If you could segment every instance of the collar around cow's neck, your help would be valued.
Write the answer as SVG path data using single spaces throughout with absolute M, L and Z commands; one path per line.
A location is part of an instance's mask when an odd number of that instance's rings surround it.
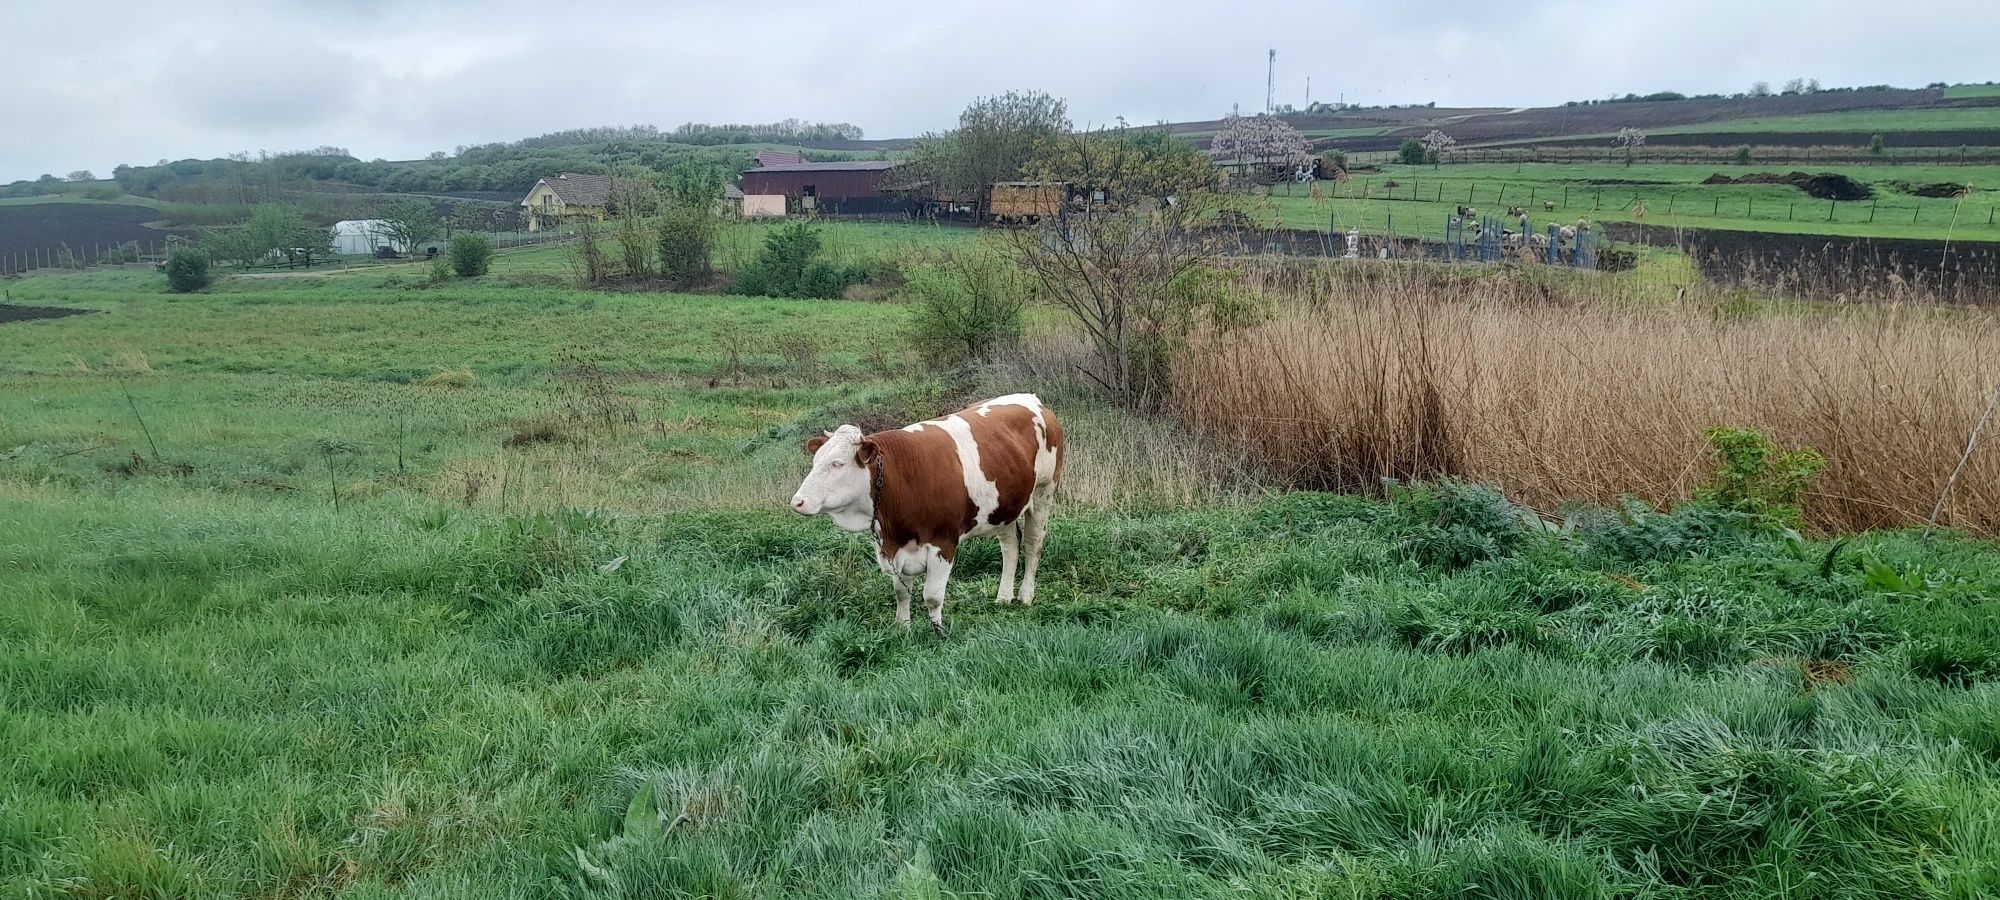
M 880 495 L 885 486 L 886 456 L 878 446 L 875 453 L 875 458 L 870 466 L 872 476 L 870 482 L 871 520 L 871 529 L 879 538 L 880 532 Z

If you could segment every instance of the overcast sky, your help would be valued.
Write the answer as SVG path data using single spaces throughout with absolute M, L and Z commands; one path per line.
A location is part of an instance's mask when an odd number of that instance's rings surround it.
M 1064 96 L 1078 124 L 1201 119 L 1263 107 L 1266 49 L 1277 49 L 1277 100 L 1302 105 L 1308 98 L 1364 103 L 1525 106 L 1634 91 L 1734 92 L 1755 81 L 1815 77 L 1827 85 L 2000 80 L 2000 2 L 1683 2 L 1275 3 L 1055 0 L 979 3 L 894 0 L 589 2 L 394 3 L 348 0 L 160 4 L 107 1 L 78 6 L 49 2 L 14 3 L 6 13 L 11 84 L 0 120 L 0 182 L 86 168 L 106 177 L 115 164 L 337 145 L 362 158 L 410 159 L 437 150 L 597 124 L 770 121 L 786 118 L 852 122 L 877 139 L 948 127 L 970 98 L 1022 87 Z

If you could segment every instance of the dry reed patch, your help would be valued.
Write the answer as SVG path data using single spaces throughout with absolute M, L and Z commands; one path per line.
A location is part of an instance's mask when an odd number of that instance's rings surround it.
M 1547 510 L 1570 498 L 1607 502 L 1627 493 L 1660 505 L 1688 497 L 1711 471 L 1702 430 L 1716 424 L 1762 429 L 1782 446 L 1813 446 L 1829 459 L 1805 510 L 1810 524 L 1833 532 L 1923 523 L 2000 376 L 2000 318 L 1916 308 L 1855 308 L 1732 319 L 1698 303 L 1643 306 L 1543 300 L 1540 286 L 1462 284 L 1450 294 L 1428 279 L 1372 278 L 1366 281 L 1326 279 L 1284 298 L 1267 324 L 1191 345 L 1177 362 L 1175 410 L 1207 434 L 1265 460 L 1280 479 L 1298 486 L 1373 492 L 1382 478 L 1463 477 L 1495 483 L 1519 501 Z M 1980 533 L 2000 533 L 2000 449 L 1989 444 L 1975 452 L 1940 521 Z

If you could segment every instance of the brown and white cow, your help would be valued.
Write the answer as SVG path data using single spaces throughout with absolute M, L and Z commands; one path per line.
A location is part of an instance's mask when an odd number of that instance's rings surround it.
M 1036 573 L 1065 453 L 1062 430 L 1055 416 L 1033 394 L 1013 394 L 989 400 L 951 415 L 865 436 L 854 425 L 845 425 L 805 443 L 813 466 L 789 504 L 801 515 L 827 514 L 840 529 L 874 533 L 878 564 L 894 581 L 898 622 L 908 626 L 913 581 L 924 575 L 923 594 L 932 628 L 942 634 L 942 607 L 959 542 L 969 537 L 995 536 L 1001 543 L 1002 561 L 997 603 L 1013 602 L 1017 561 L 1023 549 L 1027 559 L 1019 590 L 1021 603 L 1033 604 Z

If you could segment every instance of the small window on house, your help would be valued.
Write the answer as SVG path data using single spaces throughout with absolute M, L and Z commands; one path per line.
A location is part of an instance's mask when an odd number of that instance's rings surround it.
M 542 197 L 542 208 L 544 212 L 553 212 L 553 196 L 550 194 L 544 194 Z

